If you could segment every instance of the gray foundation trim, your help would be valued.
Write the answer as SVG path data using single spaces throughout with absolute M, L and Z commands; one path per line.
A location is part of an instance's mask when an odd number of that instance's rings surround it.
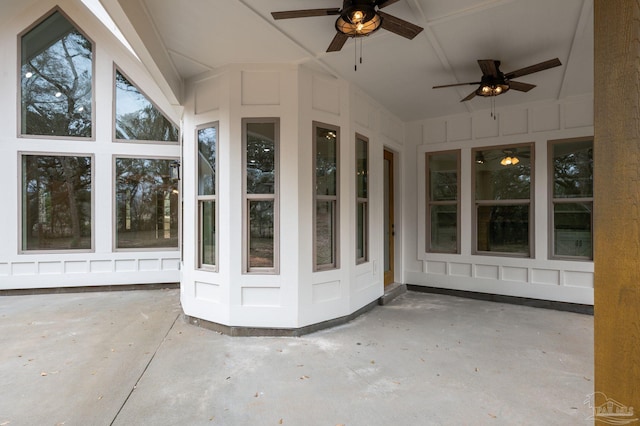
M 347 323 L 366 312 L 371 310 L 379 304 L 377 299 L 349 315 L 298 328 L 266 328 L 229 326 L 185 315 L 184 318 L 187 323 L 233 337 L 253 337 L 258 336 L 281 337 L 298 337 L 318 331 Z
M 499 295 L 493 294 L 440 288 L 408 284 L 407 287 L 409 291 L 447 295 L 494 302 L 520 305 L 539 308 L 578 313 L 581 314 L 594 315 L 594 307 L 591 305 L 563 302 L 545 300 L 511 296 Z
M 118 291 L 149 290 L 176 289 L 180 288 L 180 283 L 174 283 L 135 284 L 121 285 L 104 285 L 90 286 L 68 287 L 41 288 L 27 289 L 14 289 L 0 290 L 0 297 L 5 296 L 16 296 L 29 295 L 52 294 L 84 293 L 95 292 Z

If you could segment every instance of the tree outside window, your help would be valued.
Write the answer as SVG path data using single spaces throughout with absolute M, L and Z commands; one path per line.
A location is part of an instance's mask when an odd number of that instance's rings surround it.
M 92 246 L 92 158 L 87 156 L 37 155 L 22 155 L 21 161 L 22 183 L 22 251 L 38 250 L 90 250 Z
M 476 247 L 477 253 L 531 256 L 531 237 L 532 233 L 531 206 L 533 159 L 533 144 L 487 148 L 473 150 L 472 155 L 474 159 Z
M 93 47 L 91 42 L 57 10 L 21 37 L 21 134 L 30 135 L 91 138 L 92 134 L 92 89 L 93 67 Z

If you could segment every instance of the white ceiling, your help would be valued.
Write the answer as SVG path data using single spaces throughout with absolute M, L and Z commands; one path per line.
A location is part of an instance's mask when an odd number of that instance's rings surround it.
M 354 71 L 356 45 L 351 38 L 340 52 L 325 53 L 335 33 L 335 15 L 274 21 L 271 11 L 340 7 L 342 0 L 101 0 L 126 35 L 133 35 L 121 19 L 125 15 L 168 81 L 184 80 L 227 64 L 240 63 L 298 63 L 316 67 L 354 83 L 404 121 L 468 112 L 489 108 L 489 100 L 477 97 L 468 102 L 458 102 L 475 88 L 471 86 L 433 90 L 433 85 L 478 81 L 481 75 L 476 59 L 496 59 L 502 61 L 501 70 L 507 72 L 557 57 L 564 65 L 517 79 L 539 86 L 527 93 L 511 91 L 495 99 L 497 108 L 532 101 L 559 99 L 593 93 L 593 0 L 402 0 L 384 9 L 388 13 L 423 27 L 424 31 L 411 41 L 382 29 L 364 39 L 362 64 Z

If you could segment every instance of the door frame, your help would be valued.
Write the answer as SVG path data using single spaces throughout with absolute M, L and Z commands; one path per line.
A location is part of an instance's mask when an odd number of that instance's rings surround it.
M 398 199 L 397 182 L 397 160 L 398 152 L 388 147 L 383 147 L 383 183 L 385 178 L 384 173 L 384 161 L 389 161 L 390 194 L 389 205 L 389 243 L 388 247 L 390 256 L 389 263 L 390 269 L 386 272 L 384 263 L 386 247 L 384 247 L 385 241 L 385 234 L 384 224 L 387 220 L 385 214 L 386 206 L 383 206 L 383 260 L 382 264 L 383 274 L 383 283 L 385 287 L 395 282 L 397 259 L 398 252 L 397 247 L 398 239 L 395 231 L 397 228 L 398 216 L 397 211 Z M 387 191 L 383 184 L 383 205 L 386 201 L 384 191 Z

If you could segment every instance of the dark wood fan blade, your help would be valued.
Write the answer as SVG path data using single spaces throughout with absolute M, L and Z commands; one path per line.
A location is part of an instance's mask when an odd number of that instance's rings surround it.
M 379 0 L 375 2 L 377 3 L 376 4 L 380 9 L 391 5 L 399 1 L 400 0 Z
M 321 16 L 336 15 L 340 14 L 340 8 L 327 8 L 325 9 L 318 9 L 298 10 L 275 12 L 271 12 L 274 19 L 288 19 L 295 18 L 312 17 Z
M 549 60 L 514 71 L 505 74 L 505 78 L 510 79 L 515 78 L 534 73 L 544 70 L 562 65 L 558 58 Z
M 523 92 L 527 92 L 532 89 L 536 87 L 536 85 L 511 80 L 511 81 L 508 82 L 510 89 L 511 89 Z
M 459 83 L 443 85 L 434 86 L 432 87 L 433 89 L 442 88 L 459 86 L 468 85 L 478 85 L 482 82 L 468 82 L 466 83 Z
M 341 32 L 337 32 L 326 51 L 329 52 L 340 51 L 346 42 L 349 37 Z
M 477 61 L 483 73 L 483 75 L 487 76 L 498 77 L 498 71 L 499 61 L 493 60 L 479 60 Z
M 412 39 L 418 34 L 423 31 L 423 28 L 401 19 L 383 12 L 377 11 L 378 14 L 382 19 L 381 27 L 389 31 L 408 39 Z
M 464 102 L 470 100 L 476 96 L 476 94 L 475 90 L 472 92 L 460 101 L 460 102 Z

